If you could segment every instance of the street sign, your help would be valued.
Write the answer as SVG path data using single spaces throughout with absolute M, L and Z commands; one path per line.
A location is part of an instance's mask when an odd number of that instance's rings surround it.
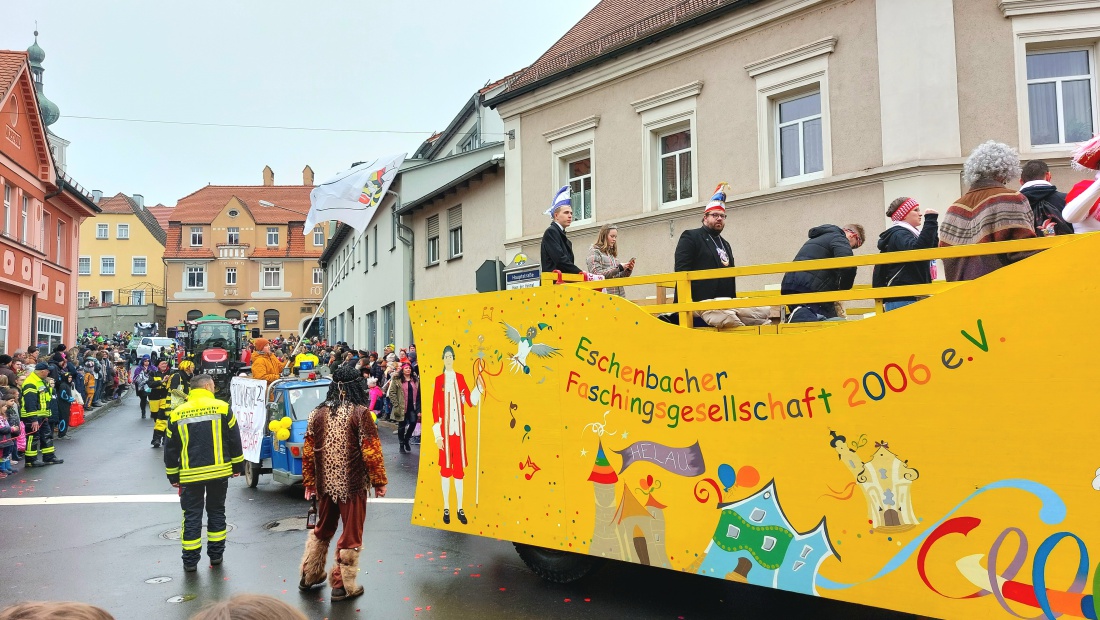
M 505 290 L 509 290 L 538 287 L 540 285 L 541 269 L 540 264 L 536 264 L 516 269 L 505 271 Z

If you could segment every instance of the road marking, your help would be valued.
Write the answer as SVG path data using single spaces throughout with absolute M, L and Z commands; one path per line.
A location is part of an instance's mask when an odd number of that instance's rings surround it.
M 37 497 L 9 498 L 0 499 L 0 506 L 39 505 L 84 504 L 121 503 L 179 503 L 179 497 L 177 493 L 170 494 L 144 495 L 95 495 L 73 496 Z
M 179 496 L 175 493 L 170 494 L 142 495 L 98 495 L 39 497 L 6 498 L 0 499 L 0 506 L 56 505 L 90 504 L 131 503 L 179 503 Z M 368 503 L 385 504 L 411 504 L 415 501 L 411 498 L 370 498 Z

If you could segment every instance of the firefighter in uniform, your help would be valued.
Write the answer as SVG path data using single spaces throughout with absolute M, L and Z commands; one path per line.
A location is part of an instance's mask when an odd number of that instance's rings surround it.
M 63 463 L 63 459 L 56 458 L 50 422 L 50 402 L 53 397 L 45 380 L 50 374 L 49 366 L 44 362 L 39 362 L 23 382 L 21 393 L 21 418 L 26 428 L 27 439 L 25 454 L 27 468 Z M 44 459 L 38 463 L 37 458 L 40 453 Z
M 160 359 L 155 370 L 149 375 L 147 386 L 149 393 L 149 404 L 150 414 L 154 424 L 151 446 L 157 448 L 161 447 L 167 426 L 170 401 L 168 384 L 170 379 L 169 370 L 169 361 Z
M 193 377 L 194 363 L 189 360 L 185 360 L 179 363 L 178 369 L 169 376 L 167 382 L 167 387 L 169 394 L 169 411 L 173 411 L 186 403 L 190 387 L 190 382 Z
M 173 487 L 180 488 L 180 500 L 183 511 L 182 556 L 185 572 L 194 572 L 200 559 L 202 518 L 204 503 L 207 513 L 207 554 L 212 566 L 221 565 L 225 548 L 226 532 L 225 503 L 229 477 L 238 477 L 244 470 L 244 461 L 239 428 L 228 404 L 213 397 L 214 383 L 212 376 L 200 373 L 191 380 L 187 402 L 172 412 L 168 421 L 164 459 L 167 476 Z

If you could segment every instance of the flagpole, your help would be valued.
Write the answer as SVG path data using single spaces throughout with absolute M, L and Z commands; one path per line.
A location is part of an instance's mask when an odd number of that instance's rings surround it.
M 305 330 L 316 318 L 318 314 L 324 306 L 323 305 L 329 295 L 335 287 L 337 280 L 334 279 L 329 285 L 313 314 L 305 324 L 305 328 L 300 329 L 300 339 L 298 343 L 288 356 L 288 363 L 293 369 L 293 360 L 295 355 L 301 346 L 305 339 Z M 362 232 L 353 242 L 349 254 L 354 257 L 354 252 L 358 244 L 362 237 Z

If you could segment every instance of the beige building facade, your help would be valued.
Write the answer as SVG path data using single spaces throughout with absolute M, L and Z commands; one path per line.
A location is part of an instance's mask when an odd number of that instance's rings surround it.
M 326 240 L 325 227 L 321 225 L 307 235 L 303 235 L 304 220 L 309 208 L 309 194 L 312 189 L 312 174 L 307 167 L 306 184 L 298 186 L 276 186 L 265 172 L 265 186 L 207 186 L 180 200 L 170 214 L 165 253 L 168 325 L 177 325 L 184 321 L 210 314 L 242 319 L 251 327 L 259 327 L 264 338 L 295 335 L 305 326 L 320 302 L 324 291 L 324 276 L 318 261 Z M 308 335 L 317 334 L 315 326 Z
M 910 195 L 927 208 L 946 209 L 962 192 L 960 172 L 967 153 L 989 138 L 1020 148 L 1022 159 L 1043 158 L 1054 168 L 1055 181 L 1065 191 L 1081 176 L 1067 169 L 1073 144 L 1091 136 L 1097 125 L 1097 45 L 1100 40 L 1100 2 L 1040 0 L 913 0 L 769 0 L 753 3 L 633 2 L 604 0 L 489 104 L 499 110 L 506 129 L 505 242 L 508 259 L 519 252 L 538 257 L 540 237 L 550 221 L 543 213 L 557 187 L 573 184 L 575 224 L 568 230 L 579 262 L 603 223 L 618 225 L 621 258 L 638 257 L 636 274 L 670 272 L 679 233 L 700 225 L 702 208 L 720 182 L 730 183 L 725 233 L 739 265 L 790 261 L 815 225 L 859 223 L 867 228 L 868 242 L 856 253 L 874 253 L 877 236 L 886 227 L 885 206 L 897 196 Z M 773 276 L 746 279 L 749 291 L 779 281 Z

